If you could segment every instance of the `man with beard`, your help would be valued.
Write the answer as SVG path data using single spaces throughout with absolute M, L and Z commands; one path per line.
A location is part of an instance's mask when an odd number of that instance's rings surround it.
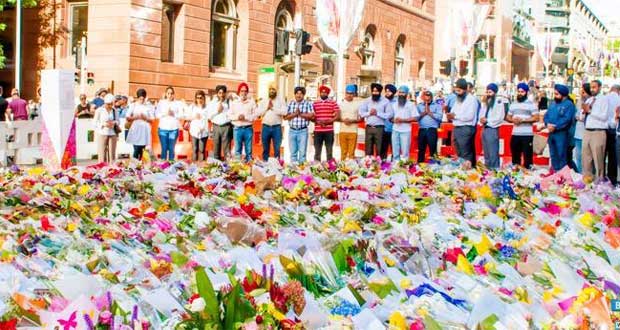
M 590 83 L 592 95 L 582 106 L 582 111 L 585 116 L 585 128 L 582 145 L 582 172 L 584 176 L 591 177 L 596 173 L 596 177 L 600 178 L 604 178 L 606 136 L 606 132 L 608 127 L 608 111 L 609 103 L 606 97 L 601 94 L 602 82 L 595 80 Z M 591 166 L 594 161 L 594 168 Z
M 438 136 L 437 132 L 443 119 L 443 111 L 441 105 L 433 101 L 433 96 L 431 92 L 427 90 L 422 93 L 422 103 L 417 105 L 417 111 L 419 124 L 418 139 L 418 151 L 417 162 L 422 164 L 425 160 L 427 147 L 429 150 L 431 158 L 435 158 L 437 153 L 437 148 Z
M 380 151 L 380 157 L 383 159 L 387 159 L 388 150 L 392 142 L 392 130 L 393 126 L 392 119 L 388 120 L 384 120 L 385 124 Z M 385 97 L 389 102 L 389 104 L 392 108 L 392 112 L 394 112 L 394 108 L 397 103 L 397 96 L 396 98 L 397 88 L 392 84 L 387 84 L 385 87 Z M 396 155 L 392 150 L 393 158 L 395 154 Z
M 620 85 L 615 84 L 611 88 L 607 97 L 609 102 L 608 113 L 608 127 L 606 137 L 606 154 L 605 156 L 607 165 L 606 176 L 614 186 L 618 184 L 618 177 L 616 151 L 616 121 L 615 117 L 617 109 L 620 107 Z
M 476 157 L 473 146 L 475 142 L 476 122 L 478 105 L 475 97 L 467 93 L 467 84 L 466 80 L 462 78 L 456 81 L 455 85 L 456 101 L 449 114 L 447 114 L 447 118 L 453 121 L 454 128 L 453 133 L 457 156 L 469 162 L 471 166 L 476 166 Z
M 275 84 L 271 83 L 269 86 L 269 93 L 268 98 L 261 101 L 258 106 L 259 109 L 258 114 L 262 119 L 261 143 L 263 148 L 262 157 L 264 161 L 268 160 L 270 153 L 270 148 L 273 143 L 273 154 L 276 159 L 280 159 L 280 153 L 282 138 L 282 118 L 287 112 L 287 107 L 282 98 L 277 97 L 277 90 Z
M 333 124 L 339 116 L 340 109 L 337 103 L 333 100 L 329 99 L 330 88 L 324 85 L 319 87 L 319 92 L 320 100 L 315 101 L 313 105 L 315 114 L 314 143 L 314 147 L 315 151 L 314 160 L 320 163 L 322 153 L 323 145 L 325 145 L 326 151 L 326 157 L 328 161 L 333 159 L 334 130 L 334 126 Z
M 533 163 L 533 124 L 539 120 L 539 112 L 537 107 L 533 102 L 528 99 L 529 86 L 525 83 L 518 83 L 517 90 L 516 102 L 511 103 L 506 120 L 514 124 L 510 145 L 513 165 L 521 165 L 529 169 Z
M 359 114 L 360 101 L 354 100 L 354 98 L 357 92 L 357 86 L 351 84 L 346 86 L 346 92 L 344 100 L 339 104 L 340 112 L 340 118 L 337 119 L 340 121 L 339 139 L 341 151 L 341 160 L 343 161 L 349 159 L 355 158 L 355 153 L 357 142 L 357 137 L 358 125 L 361 120 Z
M 569 142 L 569 130 L 575 118 L 576 110 L 575 106 L 572 101 L 568 97 L 569 91 L 568 87 L 560 84 L 555 84 L 554 101 L 545 114 L 544 118 L 544 122 L 549 132 L 548 143 L 552 167 L 554 171 L 558 171 L 567 166 L 567 145 Z M 603 146 L 604 144 L 604 136 L 605 132 L 603 130 Z
M 393 161 L 404 160 L 406 161 L 410 159 L 410 153 L 412 122 L 417 119 L 417 112 L 413 103 L 407 99 L 409 92 L 409 88 L 404 85 L 399 87 L 397 101 L 392 107 L 394 112 L 394 116 L 393 120 L 394 124 L 393 128 L 393 132 L 391 136 L 392 140 L 392 147 Z
M 499 147 L 499 128 L 504 121 L 504 119 L 509 107 L 509 102 L 504 98 L 498 95 L 497 96 L 498 88 L 496 83 L 492 83 L 487 86 L 486 99 L 482 106 L 482 112 L 480 120 L 480 123 L 483 127 L 482 139 L 485 164 L 488 168 L 497 169 L 500 167 Z
M 360 117 L 365 120 L 366 125 L 365 132 L 365 152 L 366 156 L 379 155 L 382 144 L 383 134 L 385 124 L 385 120 L 390 120 L 393 116 L 392 109 L 387 99 L 382 98 L 381 94 L 383 87 L 377 83 L 371 83 L 371 97 L 363 103 L 359 110 Z

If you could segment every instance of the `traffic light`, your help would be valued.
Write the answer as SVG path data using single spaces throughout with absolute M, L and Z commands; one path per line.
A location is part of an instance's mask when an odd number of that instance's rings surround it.
M 440 72 L 442 75 L 449 76 L 451 73 L 451 61 L 449 60 L 445 60 L 447 61 L 440 61 Z
M 76 70 L 74 74 L 74 81 L 76 84 L 80 84 L 80 76 L 81 78 L 80 70 Z
M 296 38 L 296 44 L 295 51 L 296 55 L 305 55 L 310 53 L 312 49 L 313 45 L 309 44 L 310 39 L 310 35 L 309 33 L 305 31 L 300 29 L 301 30 L 297 30 L 295 34 Z
M 459 75 L 462 76 L 466 76 L 468 73 L 468 61 L 462 60 L 459 63 Z
M 92 86 L 93 84 L 94 86 L 94 73 L 92 72 L 88 72 L 87 75 L 87 83 Z

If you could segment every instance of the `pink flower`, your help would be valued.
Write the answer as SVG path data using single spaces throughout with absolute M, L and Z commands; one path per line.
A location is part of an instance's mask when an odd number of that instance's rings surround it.
M 106 325 L 110 323 L 112 319 L 113 315 L 111 312 L 106 310 L 107 311 L 103 311 L 99 316 L 99 323 L 102 324 Z
M 69 301 L 61 297 L 53 297 L 49 309 L 52 312 L 60 312 L 65 309 L 68 305 Z
M 374 224 L 381 225 L 385 224 L 385 220 L 381 217 L 377 215 L 375 215 L 372 219 L 372 221 Z

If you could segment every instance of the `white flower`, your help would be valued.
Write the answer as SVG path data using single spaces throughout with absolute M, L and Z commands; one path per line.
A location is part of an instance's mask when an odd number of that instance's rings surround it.
M 202 312 L 205 308 L 206 307 L 206 303 L 204 299 L 200 297 L 193 300 L 189 307 L 189 311 L 197 313 L 198 312 Z

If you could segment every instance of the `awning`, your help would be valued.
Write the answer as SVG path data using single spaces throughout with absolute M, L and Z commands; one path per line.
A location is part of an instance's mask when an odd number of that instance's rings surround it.
M 287 73 L 294 73 L 295 67 L 295 63 L 293 62 L 288 62 L 281 64 L 279 67 L 280 70 Z M 307 70 L 314 69 L 318 68 L 318 65 L 312 62 L 305 61 L 301 61 L 301 69 L 302 71 Z

